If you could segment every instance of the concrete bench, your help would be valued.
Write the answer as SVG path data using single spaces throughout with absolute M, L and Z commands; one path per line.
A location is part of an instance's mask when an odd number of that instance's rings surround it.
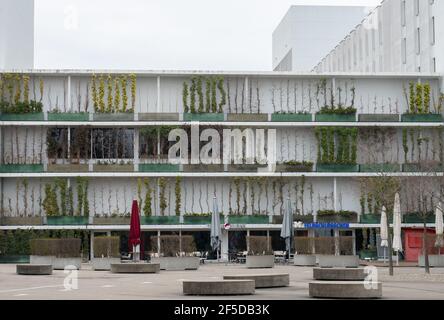
M 251 295 L 255 293 L 255 281 L 251 280 L 218 280 L 214 281 L 183 281 L 183 295 L 199 295 L 203 296 L 220 295 Z
M 319 267 L 324 268 L 355 268 L 359 267 L 359 258 L 358 256 L 350 255 L 346 256 L 346 255 L 341 256 L 329 255 L 321 255 L 318 257 L 319 263 Z
M 111 264 L 111 272 L 114 273 L 159 273 L 160 271 L 160 264 L 148 263 L 118 263 L 114 264 Z
M 173 271 L 197 270 L 200 265 L 200 258 L 196 257 L 161 257 L 159 258 L 152 258 L 150 262 L 160 264 L 160 270 Z
M 294 255 L 294 259 L 293 257 L 295 267 L 296 266 L 315 266 L 316 264 L 316 256 L 314 255 Z
M 53 271 L 53 269 L 52 265 L 38 265 L 25 264 L 21 265 L 17 265 L 16 268 L 16 273 L 20 275 L 51 275 Z
M 362 268 L 313 268 L 313 280 L 336 281 L 364 281 L 367 275 Z
M 274 264 L 275 256 L 273 255 L 267 255 L 259 256 L 261 255 L 255 256 L 251 255 L 247 255 L 246 258 L 246 264 L 247 268 L 252 268 L 250 269 L 259 268 L 273 268 L 275 263 Z
M 68 267 L 71 269 L 74 268 L 80 271 L 82 260 L 80 257 L 65 258 L 61 258 L 53 256 L 43 256 L 31 255 L 30 258 L 30 264 L 35 265 L 52 265 L 53 269 L 56 270 L 63 270 Z
M 255 288 L 265 288 L 284 287 L 289 286 L 289 274 L 264 274 L 262 275 L 233 275 L 223 276 L 224 280 L 255 280 Z
M 319 281 L 315 282 L 309 282 L 309 293 L 310 297 L 319 298 L 323 298 L 354 299 L 374 299 L 382 297 L 382 283 L 378 282 L 372 284 L 376 287 L 370 285 L 367 289 L 363 281 Z

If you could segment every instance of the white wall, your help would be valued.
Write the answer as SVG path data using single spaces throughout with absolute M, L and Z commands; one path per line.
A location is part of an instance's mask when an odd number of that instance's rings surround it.
M 273 33 L 273 70 L 280 71 L 310 71 L 319 61 L 324 56 L 343 38 L 343 36 L 358 24 L 366 14 L 366 8 L 355 6 L 292 6 L 287 13 L 279 25 Z M 290 57 L 291 65 L 282 66 L 281 62 L 291 49 Z
M 316 72 L 334 72 L 338 71 L 349 72 L 421 72 L 428 73 L 435 72 L 433 59 L 436 58 L 436 72 L 444 73 L 444 51 L 442 38 L 444 26 L 443 21 L 444 9 L 442 1 L 419 0 L 419 15 L 416 14 L 416 0 L 386 0 L 366 17 L 362 23 L 352 30 L 350 34 L 344 34 L 343 40 L 330 48 L 331 50 L 319 63 L 315 69 Z M 435 44 L 432 40 L 432 17 L 435 17 Z M 403 26 L 403 5 L 405 1 L 405 23 Z M 418 39 L 418 29 L 419 27 L 420 53 L 417 49 Z
M 32 69 L 34 66 L 34 8 L 34 0 L 0 0 L 0 69 Z

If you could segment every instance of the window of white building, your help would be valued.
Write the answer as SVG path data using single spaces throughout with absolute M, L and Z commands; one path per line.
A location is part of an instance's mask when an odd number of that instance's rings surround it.
M 420 54 L 421 52 L 421 39 L 420 28 L 417 28 L 416 37 L 416 50 L 417 54 Z
M 434 45 L 435 45 L 436 39 L 435 21 L 435 17 L 432 17 L 431 20 L 431 44 Z
M 405 38 L 403 38 L 402 43 L 402 63 L 405 64 L 406 64 L 407 60 L 406 62 L 407 56 L 407 39 Z
M 402 26 L 405 26 L 406 24 L 406 1 L 404 0 L 402 1 L 401 2 L 401 20 Z

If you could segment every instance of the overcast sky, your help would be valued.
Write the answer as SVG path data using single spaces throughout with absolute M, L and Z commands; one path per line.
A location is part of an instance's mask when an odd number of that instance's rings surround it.
M 36 68 L 146 69 L 151 70 L 271 70 L 272 33 L 291 5 L 300 4 L 356 5 L 373 6 L 380 4 L 381 0 L 201 0 L 36 0 Z

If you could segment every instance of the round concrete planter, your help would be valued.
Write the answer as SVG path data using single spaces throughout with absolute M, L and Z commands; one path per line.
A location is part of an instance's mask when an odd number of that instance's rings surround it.
M 53 256 L 41 256 L 31 255 L 30 258 L 30 264 L 35 265 L 52 265 L 53 269 L 56 270 L 65 270 L 66 267 L 74 268 L 79 270 L 81 267 L 82 258 L 78 257 L 64 258 L 60 258 Z
M 257 268 L 273 268 L 274 266 L 274 262 L 275 258 L 274 255 L 269 255 L 257 256 L 247 255 L 246 260 L 246 264 L 247 268 L 252 268 L 250 269 Z
M 198 270 L 200 263 L 200 258 L 196 257 L 162 257 L 158 258 L 151 258 L 151 262 L 156 264 L 160 264 L 160 270 L 173 271 Z
M 94 258 L 92 259 L 91 260 L 91 264 L 94 271 L 110 271 L 111 269 L 111 264 L 117 264 L 121 262 L 121 259 L 119 258 Z
M 330 281 L 364 281 L 367 275 L 363 269 L 359 268 L 313 268 L 313 280 Z
M 297 266 L 315 266 L 316 264 L 316 256 L 314 255 L 295 255 L 294 258 L 294 265 Z
M 324 268 L 355 268 L 359 267 L 359 256 L 350 256 L 342 255 L 344 256 L 326 255 L 319 255 L 319 267 Z
M 251 280 L 222 280 L 217 281 L 183 281 L 183 295 L 200 295 L 204 296 L 217 295 L 249 295 L 254 294 L 255 290 L 255 281 Z
M 266 288 L 285 287 L 289 286 L 289 274 L 267 274 L 265 275 L 236 275 L 224 276 L 224 280 L 255 280 L 255 288 Z
M 160 264 L 150 263 L 146 263 L 140 262 L 142 263 L 121 263 L 111 264 L 111 272 L 114 273 L 122 273 L 126 274 L 137 273 L 142 273 L 140 274 L 146 273 L 150 274 L 151 273 L 159 273 L 160 271 Z
M 310 297 L 320 298 L 339 299 L 373 299 L 382 297 L 382 285 L 380 282 L 369 284 L 367 287 L 362 281 L 358 282 L 352 281 L 353 282 L 335 281 L 321 281 L 317 282 L 309 282 L 309 293 Z
M 20 275 L 51 275 L 53 270 L 53 269 L 52 265 L 35 265 L 26 264 L 22 265 L 17 265 L 16 268 L 16 273 Z

